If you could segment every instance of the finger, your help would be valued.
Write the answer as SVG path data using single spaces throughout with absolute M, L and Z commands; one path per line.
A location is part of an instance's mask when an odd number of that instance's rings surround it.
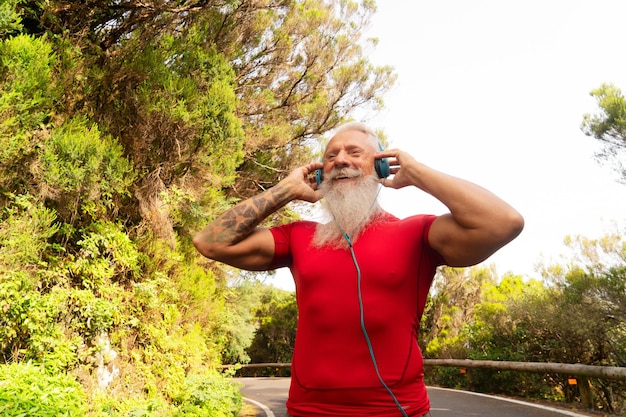
M 315 170 L 321 168 L 323 168 L 324 164 L 322 162 L 318 161 L 317 161 L 309 164 L 308 166 L 310 170 Z
M 386 151 L 381 151 L 377 152 L 374 154 L 374 158 L 378 159 L 385 158 L 396 157 L 396 154 L 388 150 L 384 150 Z
M 400 166 L 400 163 L 398 159 L 396 158 L 388 158 L 388 162 L 390 166 Z

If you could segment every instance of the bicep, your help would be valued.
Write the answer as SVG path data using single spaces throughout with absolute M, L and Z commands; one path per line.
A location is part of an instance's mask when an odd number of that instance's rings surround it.
M 215 245 L 200 247 L 197 245 L 199 250 L 204 256 L 240 269 L 255 271 L 259 271 L 266 270 L 271 263 L 274 255 L 274 248 L 275 248 L 273 235 L 268 229 L 258 228 L 247 237 L 236 244 L 226 245 Z M 199 246 L 203 245 L 200 241 Z
M 428 235 L 429 243 L 443 258 L 447 266 L 456 267 L 468 267 L 482 262 L 495 252 L 501 245 L 485 234 L 483 230 L 474 228 L 467 228 L 460 225 L 455 221 L 451 214 L 445 214 L 434 220 Z

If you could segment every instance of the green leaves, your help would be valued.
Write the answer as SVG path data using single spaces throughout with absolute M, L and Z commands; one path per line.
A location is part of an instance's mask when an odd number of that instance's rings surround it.
M 289 167 L 311 159 L 312 139 L 337 125 L 359 106 L 380 106 L 380 96 L 393 82 L 390 70 L 369 65 L 360 46 L 360 35 L 375 7 L 373 2 L 273 1 L 182 2 L 178 1 L 142 2 L 0 0 L 0 353 L 11 360 L 44 363 L 50 373 L 78 372 L 88 388 L 95 381 L 94 357 L 99 337 L 106 337 L 118 353 L 120 377 L 111 382 L 114 392 L 124 392 L 124 398 L 113 398 L 107 393 L 88 392 L 94 415 L 174 415 L 180 407 L 180 415 L 234 415 L 239 397 L 237 390 L 206 370 L 223 359 L 245 361 L 256 322 L 250 310 L 258 304 L 257 287 L 234 288 L 232 274 L 199 257 L 189 239 L 199 228 L 239 197 L 272 185 Z M 293 295 L 272 305 L 282 318 L 261 320 L 269 336 L 281 337 L 276 353 L 288 358 L 296 315 Z
M 596 114 L 587 113 L 583 117 L 581 128 L 586 135 L 591 136 L 603 143 L 604 148 L 595 155 L 599 161 L 606 161 L 612 164 L 619 177 L 619 182 L 626 183 L 626 100 L 621 90 L 612 84 L 604 84 L 599 88 L 594 90 L 590 93 L 596 100 L 600 111 Z
M 600 109 L 600 113 L 596 115 L 586 114 L 583 120 L 582 128 L 585 133 L 598 139 L 604 139 L 605 136 L 609 136 L 622 142 L 621 147 L 626 146 L 626 101 L 620 89 L 611 84 L 604 84 L 599 88 L 594 90 L 589 94 L 595 98 Z
M 20 35 L 0 41 L 0 168 L 0 189 L 7 189 L 12 191 L 23 190 L 23 184 L 28 183 L 28 169 L 34 157 L 42 136 L 45 136 L 45 126 L 53 111 L 54 100 L 58 97 L 52 70 L 56 61 L 51 44 L 42 38 L 36 38 L 24 35 Z
M 80 384 L 72 377 L 66 374 L 50 375 L 45 372 L 43 368 L 27 363 L 15 363 L 10 365 L 0 365 L 0 415 L 15 417 L 27 416 L 48 417 L 83 417 L 87 411 L 87 405 L 86 396 Z
M 36 173 L 43 194 L 49 199 L 55 202 L 57 212 L 60 218 L 70 224 L 79 225 L 83 222 L 103 216 L 107 217 L 114 214 L 123 197 L 131 195 L 129 189 L 135 177 L 131 163 L 124 157 L 121 146 L 108 135 L 102 135 L 96 126 L 90 123 L 83 116 L 70 120 L 53 131 L 40 156 L 39 168 Z
M 16 196 L 8 194 L 6 196 L 11 203 L 0 210 L 0 278 L 14 271 L 33 272 L 39 267 L 47 265 L 43 262 L 52 249 L 52 244 L 47 240 L 59 230 L 55 212 L 47 208 L 31 196 Z
M 204 375 L 191 376 L 186 379 L 183 392 L 175 399 L 178 407 L 173 416 L 215 417 L 230 417 L 236 415 L 241 408 L 242 404 L 241 398 L 238 392 L 238 388 L 228 380 L 214 373 L 209 373 Z
M 22 27 L 21 22 L 21 17 L 16 9 L 18 4 L 21 0 L 4 0 L 0 5 L 0 39 L 4 38 L 6 35 L 14 33 L 19 31 Z

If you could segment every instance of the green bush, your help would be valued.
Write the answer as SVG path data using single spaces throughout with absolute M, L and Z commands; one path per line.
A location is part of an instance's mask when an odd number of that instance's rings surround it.
M 232 417 L 237 416 L 242 406 L 242 400 L 238 388 L 227 378 L 216 373 L 205 375 L 189 376 L 185 382 L 185 390 L 175 401 L 179 408 L 175 414 L 176 417 Z
M 21 18 L 16 10 L 19 0 L 6 0 L 0 4 L 0 36 L 5 36 L 12 33 L 18 32 L 22 28 L 21 22 Z
M 13 275 L 17 271 L 32 274 L 40 267 L 48 267 L 42 261 L 44 254 L 49 253 L 52 247 L 48 240 L 58 231 L 55 213 L 36 200 L 32 195 L 15 195 L 8 193 L 4 195 L 6 203 L 0 210 L 0 276 L 4 277 Z
M 432 385 L 458 389 L 467 389 L 470 384 L 468 373 L 462 373 L 460 369 L 453 367 L 428 367 L 425 372 L 425 380 L 428 385 Z
M 80 223 L 81 216 L 86 216 L 84 224 L 89 224 L 91 220 L 114 215 L 121 203 L 121 199 L 130 195 L 130 188 L 135 176 L 132 170 L 132 165 L 124 156 L 123 148 L 113 137 L 101 133 L 97 125 L 92 123 L 84 115 L 68 120 L 61 126 L 53 130 L 41 153 L 40 165 L 36 176 L 42 190 L 50 202 L 54 202 L 59 218 L 74 226 Z
M 20 417 L 24 416 L 35 417 L 61 417 L 84 416 L 86 412 L 86 396 L 79 383 L 72 377 L 66 374 L 49 375 L 41 368 L 28 363 L 14 363 L 10 365 L 0 365 L 0 415 L 7 417 Z
M 0 284 L 0 343 L 0 354 L 13 360 L 33 360 L 44 364 L 48 370 L 66 370 L 77 362 L 76 349 L 81 342 L 66 334 L 58 321 L 59 313 L 63 306 L 65 298 L 64 292 L 55 290 L 44 294 L 34 290 L 27 276 L 23 273 L 16 273 L 1 277 Z
M 99 397 L 95 395 L 92 400 L 97 404 L 89 412 L 88 417 L 172 417 L 172 406 L 161 398 L 127 398 Z

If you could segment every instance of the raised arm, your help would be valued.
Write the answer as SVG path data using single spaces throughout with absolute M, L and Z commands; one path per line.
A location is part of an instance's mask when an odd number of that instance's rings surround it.
M 486 189 L 468 181 L 435 170 L 417 161 L 407 153 L 397 150 L 388 150 L 377 156 L 391 157 L 391 172 L 396 175 L 383 183 L 386 187 L 399 188 L 412 185 L 430 194 L 446 205 L 450 212 L 437 218 L 431 227 L 428 238 L 432 247 L 442 255 L 447 265 L 458 267 L 471 266 L 484 260 L 512 240 L 522 231 L 524 224 L 523 217 L 507 203 Z
M 228 210 L 210 223 L 194 237 L 193 242 L 198 251 L 207 258 L 213 259 L 241 269 L 252 270 L 265 270 L 272 260 L 274 253 L 274 243 L 273 238 L 269 230 L 257 227 L 267 217 L 291 201 L 298 200 L 313 202 L 319 200 L 320 194 L 312 185 L 308 175 L 321 166 L 321 163 L 313 163 L 294 170 L 284 179 L 275 186 L 256 196 L 243 201 Z

